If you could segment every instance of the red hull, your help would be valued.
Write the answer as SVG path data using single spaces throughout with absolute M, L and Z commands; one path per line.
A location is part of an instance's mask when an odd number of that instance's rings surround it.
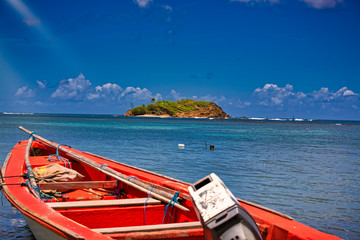
M 187 188 L 190 184 L 174 179 L 113 161 L 92 154 L 70 149 L 76 153 L 124 174 L 161 186 L 172 192 L 181 191 L 180 196 L 185 200 L 180 204 L 189 209 L 189 212 L 174 208 L 169 208 L 164 220 L 165 204 L 160 202 L 137 204 L 131 202 L 135 199 L 140 200 L 148 198 L 147 194 L 125 184 L 118 183 L 112 178 L 74 160 L 65 153 L 60 154 L 68 158 L 72 168 L 85 176 L 83 183 L 94 182 L 104 184 L 102 188 L 62 190 L 66 198 L 62 198 L 52 205 L 44 202 L 49 201 L 36 198 L 30 192 L 28 187 L 10 184 L 25 183 L 25 179 L 21 177 L 6 178 L 6 176 L 23 175 L 26 171 L 24 158 L 26 149 L 27 141 L 21 141 L 13 149 L 5 162 L 2 170 L 4 178 L 4 191 L 7 198 L 15 207 L 35 223 L 60 237 L 68 239 L 173 239 L 203 239 L 203 232 L 188 194 Z M 267 240 L 278 239 L 296 240 L 325 239 L 334 240 L 339 238 L 319 231 L 302 224 L 283 215 L 257 205 L 239 199 L 240 205 L 250 213 L 258 225 L 263 238 Z M 49 154 L 54 154 L 56 150 L 38 141 L 34 141 L 30 161 L 33 168 L 50 164 L 47 160 Z M 113 200 L 117 201 L 118 196 L 106 194 L 108 192 L 114 192 L 122 188 L 124 194 L 120 196 L 120 201 L 129 205 L 104 206 Z M 85 202 L 85 206 L 77 207 L 72 204 L 83 204 Z M 59 202 L 63 202 L 67 207 L 61 207 Z M 100 202 L 99 206 L 91 205 Z M 62 164 L 61 160 L 57 163 Z M 47 186 L 39 186 L 43 188 Z

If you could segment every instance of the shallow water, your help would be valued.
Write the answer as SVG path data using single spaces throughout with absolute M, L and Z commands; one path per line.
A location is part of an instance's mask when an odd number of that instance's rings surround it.
M 322 231 L 347 239 L 360 239 L 360 122 L 323 121 L 301 122 L 186 119 L 133 118 L 91 115 L 0 115 L 0 158 L 2 163 L 7 154 L 18 141 L 29 137 L 16 128 L 21 125 L 38 134 L 59 143 L 69 145 L 77 149 L 92 152 L 112 159 L 160 173 L 192 183 L 214 171 L 237 197 L 263 205 L 291 216 L 298 221 Z M 32 235 L 18 211 L 11 208 L 7 201 L 3 196 L 3 206 L 0 211 L 0 235 L 2 239 L 31 239 Z M 186 144 L 184 149 L 177 148 L 179 143 Z M 208 150 L 211 144 L 215 146 L 215 151 Z

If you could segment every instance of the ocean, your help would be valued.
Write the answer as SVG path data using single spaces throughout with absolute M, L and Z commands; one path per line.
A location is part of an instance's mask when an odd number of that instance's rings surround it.
M 140 118 L 105 115 L 20 114 L 0 114 L 0 162 L 3 163 L 7 154 L 18 141 L 28 139 L 28 135 L 18 129 L 20 125 L 46 138 L 61 144 L 65 144 L 77 149 L 94 153 L 115 160 L 170 176 L 187 182 L 192 183 L 214 172 L 219 176 L 235 196 L 267 207 L 291 216 L 296 220 L 319 230 L 350 240 L 360 239 L 360 121 L 340 121 L 318 120 L 254 119 L 250 120 L 230 119 L 185 119 L 163 118 Z M 0 210 L 0 239 L 34 239 L 21 214 L 10 205 L 1 192 L 2 206 Z M 177 144 L 184 144 L 185 148 L 179 148 Z M 209 150 L 210 145 L 214 145 L 215 150 Z

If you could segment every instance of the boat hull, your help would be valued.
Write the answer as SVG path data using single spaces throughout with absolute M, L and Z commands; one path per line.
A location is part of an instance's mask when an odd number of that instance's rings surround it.
M 52 240 L 64 240 L 67 239 L 57 234 L 53 231 L 48 228 L 43 226 L 38 222 L 23 214 L 22 215 L 23 217 L 31 231 L 37 240 L 47 240 L 51 239 Z
M 62 199 L 56 199 L 60 202 L 51 203 L 47 200 L 36 198 L 26 186 L 15 184 L 26 183 L 26 179 L 20 176 L 26 172 L 24 157 L 28 141 L 20 141 L 13 149 L 5 161 L 2 169 L 5 195 L 12 205 L 20 211 L 36 239 L 190 239 L 204 239 L 203 230 L 192 204 L 187 188 L 190 184 L 176 179 L 124 164 L 89 153 L 80 151 L 67 147 L 63 147 L 92 161 L 127 175 L 137 179 L 158 189 L 164 189 L 171 193 L 179 192 L 182 199 L 181 205 L 189 210 L 189 212 L 175 208 L 168 208 L 167 204 L 155 199 L 149 198 L 150 194 L 141 192 L 133 187 L 120 183 L 113 178 L 106 175 L 76 161 L 63 151 L 62 156 L 68 159 L 70 168 L 75 169 L 85 176 L 84 181 L 64 184 L 62 191 Z M 285 215 L 253 203 L 238 199 L 240 205 L 251 214 L 258 226 L 264 240 L 282 239 L 287 240 L 307 240 L 316 239 L 339 240 L 335 236 L 321 232 L 300 223 Z M 57 150 L 39 141 L 34 141 L 32 147 L 33 155 L 29 156 L 33 167 L 39 167 L 49 165 L 48 156 L 55 153 Z M 116 188 L 117 195 L 108 196 L 107 192 L 114 192 Z M 42 189 L 51 185 L 45 183 L 38 187 Z M 84 187 L 89 184 L 95 188 Z M 6 176 L 18 176 L 9 178 Z M 79 188 L 73 188 L 75 184 Z M 59 160 L 58 164 L 62 164 Z

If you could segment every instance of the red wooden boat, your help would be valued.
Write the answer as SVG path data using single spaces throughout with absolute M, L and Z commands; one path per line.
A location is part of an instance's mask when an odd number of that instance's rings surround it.
M 190 184 L 185 182 L 117 162 L 86 152 L 79 151 L 66 146 L 56 144 L 28 131 L 23 129 L 31 135 L 29 140 L 21 141 L 17 143 L 7 157 L 2 168 L 1 185 L 7 198 L 13 206 L 19 210 L 28 224 L 36 239 L 204 239 L 204 231 L 194 208 L 188 189 Z M 249 212 L 259 228 L 262 238 L 267 240 L 276 239 L 300 240 L 321 239 L 335 240 L 340 238 L 319 231 L 302 224 L 285 215 L 247 201 L 237 199 L 241 206 Z M 36 172 L 44 172 L 49 166 L 54 164 L 62 166 L 75 171 L 83 176 L 80 180 L 74 180 L 66 182 L 53 182 L 33 177 Z

